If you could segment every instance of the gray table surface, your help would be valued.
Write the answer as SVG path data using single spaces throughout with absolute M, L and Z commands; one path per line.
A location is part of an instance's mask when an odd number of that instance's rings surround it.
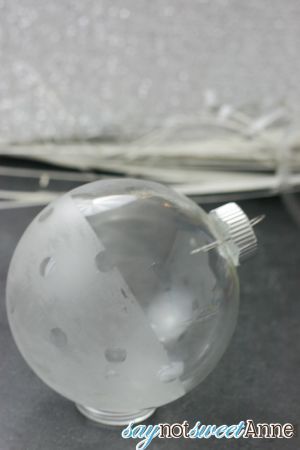
M 289 422 L 299 425 L 300 419 L 300 329 L 299 325 L 300 311 L 300 276 L 300 230 L 293 222 L 278 198 L 241 202 L 242 206 L 251 217 L 265 212 L 268 218 L 256 228 L 260 246 L 257 256 L 239 268 L 241 287 L 241 302 L 238 326 L 228 349 L 218 366 L 199 387 L 183 398 L 158 410 L 148 423 L 168 422 L 172 423 L 187 420 L 192 424 L 200 419 L 204 423 L 229 424 L 250 418 L 258 422 Z M 1 301 L 0 308 L 0 450 L 62 450 L 134 449 L 136 441 L 121 439 L 120 429 L 107 429 L 90 423 L 76 411 L 72 403 L 52 391 L 37 378 L 26 364 L 17 350 L 9 330 L 5 309 L 5 285 L 8 265 L 14 249 L 25 228 L 40 209 L 36 207 L 1 211 L 0 234 Z M 300 449 L 299 436 L 289 440 L 257 440 L 253 439 L 233 441 L 210 439 L 206 441 L 178 439 L 169 439 L 154 440 L 149 449 L 243 448 Z

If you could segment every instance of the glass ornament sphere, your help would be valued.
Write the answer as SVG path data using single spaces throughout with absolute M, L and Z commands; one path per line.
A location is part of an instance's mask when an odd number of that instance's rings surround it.
M 25 231 L 14 253 L 9 269 L 7 285 L 7 309 L 10 327 L 19 350 L 31 368 L 46 384 L 65 397 L 75 402 L 81 412 L 90 418 L 103 423 L 122 425 L 132 421 L 140 421 L 150 416 L 156 408 L 180 398 L 202 381 L 214 367 L 223 354 L 234 331 L 238 312 L 238 280 L 235 267 L 242 256 L 252 252 L 256 245 L 256 240 L 249 220 L 235 203 L 228 204 L 207 214 L 193 201 L 160 184 L 132 179 L 115 179 L 90 183 L 73 190 L 54 201 L 39 213 Z

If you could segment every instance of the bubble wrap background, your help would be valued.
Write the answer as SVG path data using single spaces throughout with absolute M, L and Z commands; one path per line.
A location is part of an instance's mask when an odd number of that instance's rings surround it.
M 300 88 L 300 0 L 209 0 L 53 0 L 49 1 L 27 0 L 0 0 L 0 140 L 14 142 L 53 138 L 62 139 L 78 139 L 113 136 L 125 137 L 161 124 L 168 118 L 182 114 L 196 114 L 202 106 L 204 90 L 213 89 L 220 94 L 222 101 L 236 104 L 263 99 L 272 100 L 284 99 L 299 112 Z

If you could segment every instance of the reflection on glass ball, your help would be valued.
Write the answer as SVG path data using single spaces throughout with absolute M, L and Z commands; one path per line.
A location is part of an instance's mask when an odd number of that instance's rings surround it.
M 10 326 L 19 349 L 30 366 L 41 379 L 59 393 L 77 403 L 84 413 L 110 423 L 125 423 L 130 418 L 139 419 L 147 417 L 153 409 L 181 397 L 205 378 L 219 360 L 226 348 L 234 329 L 238 310 L 238 284 L 234 266 L 230 258 L 217 247 L 207 252 L 195 250 L 214 242 L 216 238 L 211 218 L 192 201 L 159 184 L 127 179 L 118 179 L 91 183 L 71 191 L 49 205 L 35 218 L 25 232 L 16 249 L 9 270 L 7 290 L 7 304 Z

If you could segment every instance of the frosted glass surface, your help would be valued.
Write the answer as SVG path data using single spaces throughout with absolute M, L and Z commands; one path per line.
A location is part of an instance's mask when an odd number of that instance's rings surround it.
M 7 302 L 9 321 L 19 349 L 31 367 L 46 383 L 66 397 L 87 406 L 108 411 L 124 412 L 159 406 L 179 398 L 203 379 L 215 365 L 226 348 L 234 328 L 238 309 L 237 278 L 230 260 L 222 256 L 217 248 L 207 252 L 191 253 L 196 249 L 215 240 L 209 217 L 195 203 L 158 184 L 132 180 L 115 180 L 91 183 L 76 189 L 50 204 L 34 219 L 19 242 L 9 269 L 7 292 Z

